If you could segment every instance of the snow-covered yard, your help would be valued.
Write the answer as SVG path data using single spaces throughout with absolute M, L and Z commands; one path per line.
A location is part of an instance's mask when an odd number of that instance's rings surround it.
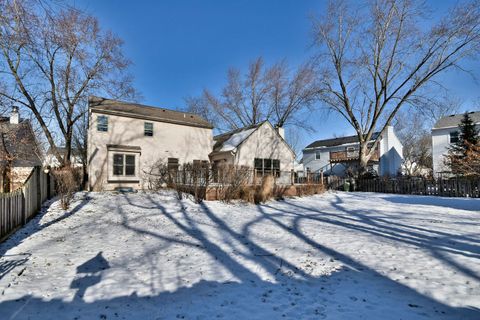
M 480 319 L 480 200 L 454 199 L 362 193 L 333 193 L 264 204 L 259 206 L 243 204 L 228 205 L 218 202 L 208 202 L 198 205 L 189 200 L 177 200 L 172 193 L 148 194 L 78 193 L 70 212 L 63 212 L 56 203 L 0 246 L 0 319 L 216 319 Z

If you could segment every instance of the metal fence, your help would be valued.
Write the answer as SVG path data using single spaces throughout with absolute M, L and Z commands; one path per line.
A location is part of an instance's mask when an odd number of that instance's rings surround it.
M 0 193 L 0 243 L 4 239 L 19 227 L 27 223 L 40 209 L 43 202 L 52 197 L 55 193 L 54 180 L 51 174 L 43 172 L 42 167 L 35 167 L 32 171 L 22 187 L 10 193 Z

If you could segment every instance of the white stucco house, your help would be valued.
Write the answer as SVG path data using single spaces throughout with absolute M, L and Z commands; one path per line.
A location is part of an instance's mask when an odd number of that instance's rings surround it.
M 294 169 L 295 159 L 295 153 L 285 141 L 282 128 L 274 128 L 268 120 L 260 123 L 221 134 L 214 137 L 214 143 L 213 150 L 209 156 L 211 161 L 214 166 L 218 166 L 223 164 L 239 166 L 247 166 L 253 168 L 258 175 L 271 174 L 278 176 L 283 172 L 287 178 L 287 173 Z
M 322 172 L 327 175 L 331 175 L 344 176 L 347 169 L 350 168 L 355 171 L 358 167 L 359 145 L 358 136 L 346 136 L 346 137 L 318 140 L 308 145 L 303 151 L 303 164 L 306 171 L 314 173 Z M 369 164 L 370 170 L 374 170 L 381 176 L 394 176 L 398 174 L 401 169 L 403 161 L 403 147 L 395 133 L 392 126 L 388 126 L 382 136 L 378 132 L 373 134 L 371 144 L 378 136 L 380 140 L 375 153 L 370 160 Z
M 170 166 L 176 166 L 197 161 L 208 161 L 213 142 L 212 125 L 200 116 L 190 113 L 96 97 L 89 97 L 89 118 L 87 158 L 88 166 L 89 190 L 113 190 L 117 188 L 126 188 L 141 189 L 145 187 L 145 173 L 155 162 L 162 161 Z
M 433 170 L 435 176 L 449 171 L 444 164 L 444 156 L 448 153 L 448 149 L 451 144 L 459 139 L 459 126 L 463 117 L 463 114 L 454 114 L 442 118 L 437 121 L 431 131 L 432 139 L 432 148 Z M 480 129 L 480 111 L 476 111 L 474 112 L 469 112 L 470 117 L 476 125 L 476 129 Z

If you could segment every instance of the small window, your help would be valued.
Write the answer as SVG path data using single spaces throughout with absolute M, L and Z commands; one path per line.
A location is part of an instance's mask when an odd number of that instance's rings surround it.
M 320 151 L 316 151 L 315 154 L 315 160 L 320 160 L 321 159 L 321 155 Z
M 153 123 L 147 122 L 145 122 L 144 125 L 144 135 L 147 136 L 153 136 Z
M 168 170 L 178 170 L 179 164 L 179 159 L 177 158 L 168 158 L 168 162 L 167 164 Z
M 450 140 L 450 143 L 457 143 L 459 140 L 459 132 L 457 131 L 453 131 L 455 132 L 450 132 L 449 136 Z
M 115 154 L 113 156 L 113 175 L 116 176 L 135 176 L 135 155 Z
M 101 115 L 97 117 L 97 131 L 107 132 L 108 130 L 108 117 L 103 115 Z

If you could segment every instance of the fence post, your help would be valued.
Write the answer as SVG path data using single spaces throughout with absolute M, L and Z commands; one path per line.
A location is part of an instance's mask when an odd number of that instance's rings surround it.
M 27 215 L 25 201 L 25 187 L 22 187 L 21 192 L 21 210 L 22 212 L 23 224 L 26 224 L 27 219 Z
M 40 167 L 35 167 L 36 173 L 36 191 L 37 197 L 36 201 L 37 205 L 37 211 L 40 210 L 42 202 L 41 195 L 41 178 L 40 176 L 41 172 Z
M 50 177 L 50 173 L 49 171 L 46 175 L 46 179 L 47 183 L 46 182 L 47 188 L 47 199 L 51 199 L 51 184 Z
M 295 176 L 294 178 L 295 172 L 294 174 L 294 169 L 291 169 L 291 185 L 294 185 L 295 181 Z

